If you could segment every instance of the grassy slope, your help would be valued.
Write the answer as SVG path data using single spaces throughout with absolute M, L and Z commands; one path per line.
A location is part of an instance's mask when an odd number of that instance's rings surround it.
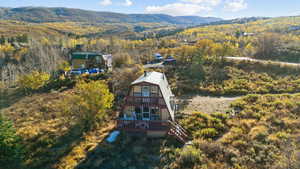
M 36 169 L 44 168 L 42 169 L 51 168 L 74 168 L 81 160 L 85 159 L 87 153 L 95 147 L 97 146 L 98 142 L 101 142 L 111 130 L 115 127 L 115 123 L 112 121 L 108 122 L 99 129 L 85 133 L 82 132 L 81 127 L 73 123 L 71 119 L 66 118 L 61 112 L 60 104 L 64 99 L 66 94 L 71 91 L 67 91 L 62 93 L 51 93 L 35 94 L 32 96 L 18 96 L 17 98 L 12 91 L 9 98 L 15 98 L 13 102 L 2 102 L 2 112 L 11 119 L 13 120 L 18 133 L 20 135 L 24 138 L 24 144 L 26 145 L 27 153 L 26 166 L 31 169 L 38 168 Z
M 40 23 L 30 23 L 18 21 L 6 20 L 0 20 L 0 36 L 2 35 L 6 37 L 13 37 L 19 35 L 27 34 L 31 37 L 50 37 L 54 39 L 63 36 L 68 35 L 77 36 L 81 36 L 89 38 L 102 37 L 116 36 L 128 38 L 132 38 L 143 37 L 144 33 L 165 31 L 167 32 L 171 30 L 176 30 L 178 26 L 168 24 L 148 23 L 142 23 L 144 22 L 134 24 L 128 23 L 111 23 L 95 24 L 91 24 L 84 22 L 62 22 Z M 134 26 L 141 26 L 145 28 L 145 30 L 141 32 L 134 32 Z
M 231 96 L 251 94 L 266 94 L 295 93 L 300 92 L 299 69 L 287 66 L 281 66 L 270 64 L 253 63 L 241 61 L 242 62 L 225 62 L 221 64 L 204 65 L 199 68 L 197 75 L 193 75 L 189 72 L 195 71 L 190 66 L 184 67 L 178 67 L 167 72 L 171 86 L 173 86 L 178 95 L 190 93 L 196 93 L 220 96 Z
M 24 22 L 14 21 L 0 20 L 0 35 L 7 37 L 25 34 L 28 34 L 32 36 L 36 36 L 39 37 L 47 35 L 52 36 L 57 36 L 61 34 L 58 31 L 50 29 L 43 25 L 39 24 L 31 24 Z
M 195 167 L 222 168 L 287 168 L 300 168 L 300 146 L 299 142 L 300 136 L 299 104 L 300 98 L 299 94 L 290 95 L 286 94 L 284 95 L 250 95 L 236 101 L 231 105 L 235 111 L 235 115 L 227 116 L 215 114 L 210 115 L 203 113 L 196 113 L 189 117 L 181 120 L 182 125 L 192 134 L 194 140 L 193 151 L 199 151 L 202 155 L 201 161 L 189 161 L 189 163 L 182 161 L 186 154 L 183 153 L 171 163 L 179 168 L 189 164 Z M 185 150 L 179 150 L 184 152 Z

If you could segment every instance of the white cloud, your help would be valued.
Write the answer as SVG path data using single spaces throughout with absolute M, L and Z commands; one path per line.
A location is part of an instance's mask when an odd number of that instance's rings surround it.
M 134 3 L 130 0 L 124 0 L 126 1 L 122 4 L 125 6 L 132 6 L 133 4 Z
M 220 4 L 221 2 L 221 0 L 182 0 L 180 1 L 196 4 L 203 4 L 212 6 L 216 6 Z
M 105 6 L 112 5 L 112 0 L 102 0 L 100 3 L 100 5 Z
M 248 4 L 243 0 L 228 0 L 225 4 L 225 10 L 235 12 L 243 10 L 247 8 L 248 6 Z
M 195 15 L 199 15 L 200 12 L 206 12 L 211 10 L 211 8 L 206 6 L 204 6 L 197 4 L 178 3 L 175 3 L 171 4 L 167 4 L 163 6 L 150 6 L 146 7 L 146 11 L 147 13 L 166 14 L 176 16 L 184 16 Z

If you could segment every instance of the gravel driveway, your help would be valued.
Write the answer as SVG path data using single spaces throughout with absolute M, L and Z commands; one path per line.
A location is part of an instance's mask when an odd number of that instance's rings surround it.
M 198 96 L 183 96 L 179 98 L 178 97 L 179 107 L 179 112 L 186 114 L 189 114 L 195 112 L 202 112 L 207 113 L 220 112 L 224 112 L 224 113 L 230 110 L 230 104 L 234 101 L 240 98 L 241 97 L 216 97 L 206 96 L 202 96 L 196 95 Z

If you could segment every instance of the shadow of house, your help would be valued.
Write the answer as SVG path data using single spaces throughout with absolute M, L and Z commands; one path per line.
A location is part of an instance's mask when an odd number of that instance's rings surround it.
M 21 92 L 19 90 L 15 89 L 5 88 L 7 89 L 0 89 L 0 110 L 7 108 L 16 103 L 24 97 L 26 96 Z
M 168 144 L 173 144 L 177 142 L 171 139 L 152 139 L 144 137 L 142 138 L 137 136 L 129 135 L 124 134 L 126 133 L 121 133 L 115 142 L 111 144 L 107 143 L 105 140 L 98 145 L 95 149 L 88 154 L 86 159 L 75 168 L 78 169 L 99 169 L 97 168 L 106 169 L 113 169 L 128 168 L 137 169 L 141 168 L 146 169 L 150 169 L 158 167 L 159 169 L 161 155 L 160 152 L 162 148 Z

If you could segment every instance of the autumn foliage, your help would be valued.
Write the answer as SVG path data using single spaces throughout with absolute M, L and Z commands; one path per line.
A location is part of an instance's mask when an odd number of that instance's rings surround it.
M 26 93 L 41 89 L 41 88 L 49 82 L 50 78 L 50 74 L 42 72 L 34 71 L 32 73 L 25 75 L 21 76 L 18 81 L 18 83 L 19 87 L 25 91 Z
M 113 105 L 114 96 L 109 90 L 107 84 L 103 81 L 93 81 L 89 82 L 81 81 L 76 84 L 73 94 L 69 95 L 65 105 L 67 107 L 65 112 L 74 117 L 88 129 L 99 125 L 103 124 L 108 117 L 109 117 L 111 112 L 110 109 Z

